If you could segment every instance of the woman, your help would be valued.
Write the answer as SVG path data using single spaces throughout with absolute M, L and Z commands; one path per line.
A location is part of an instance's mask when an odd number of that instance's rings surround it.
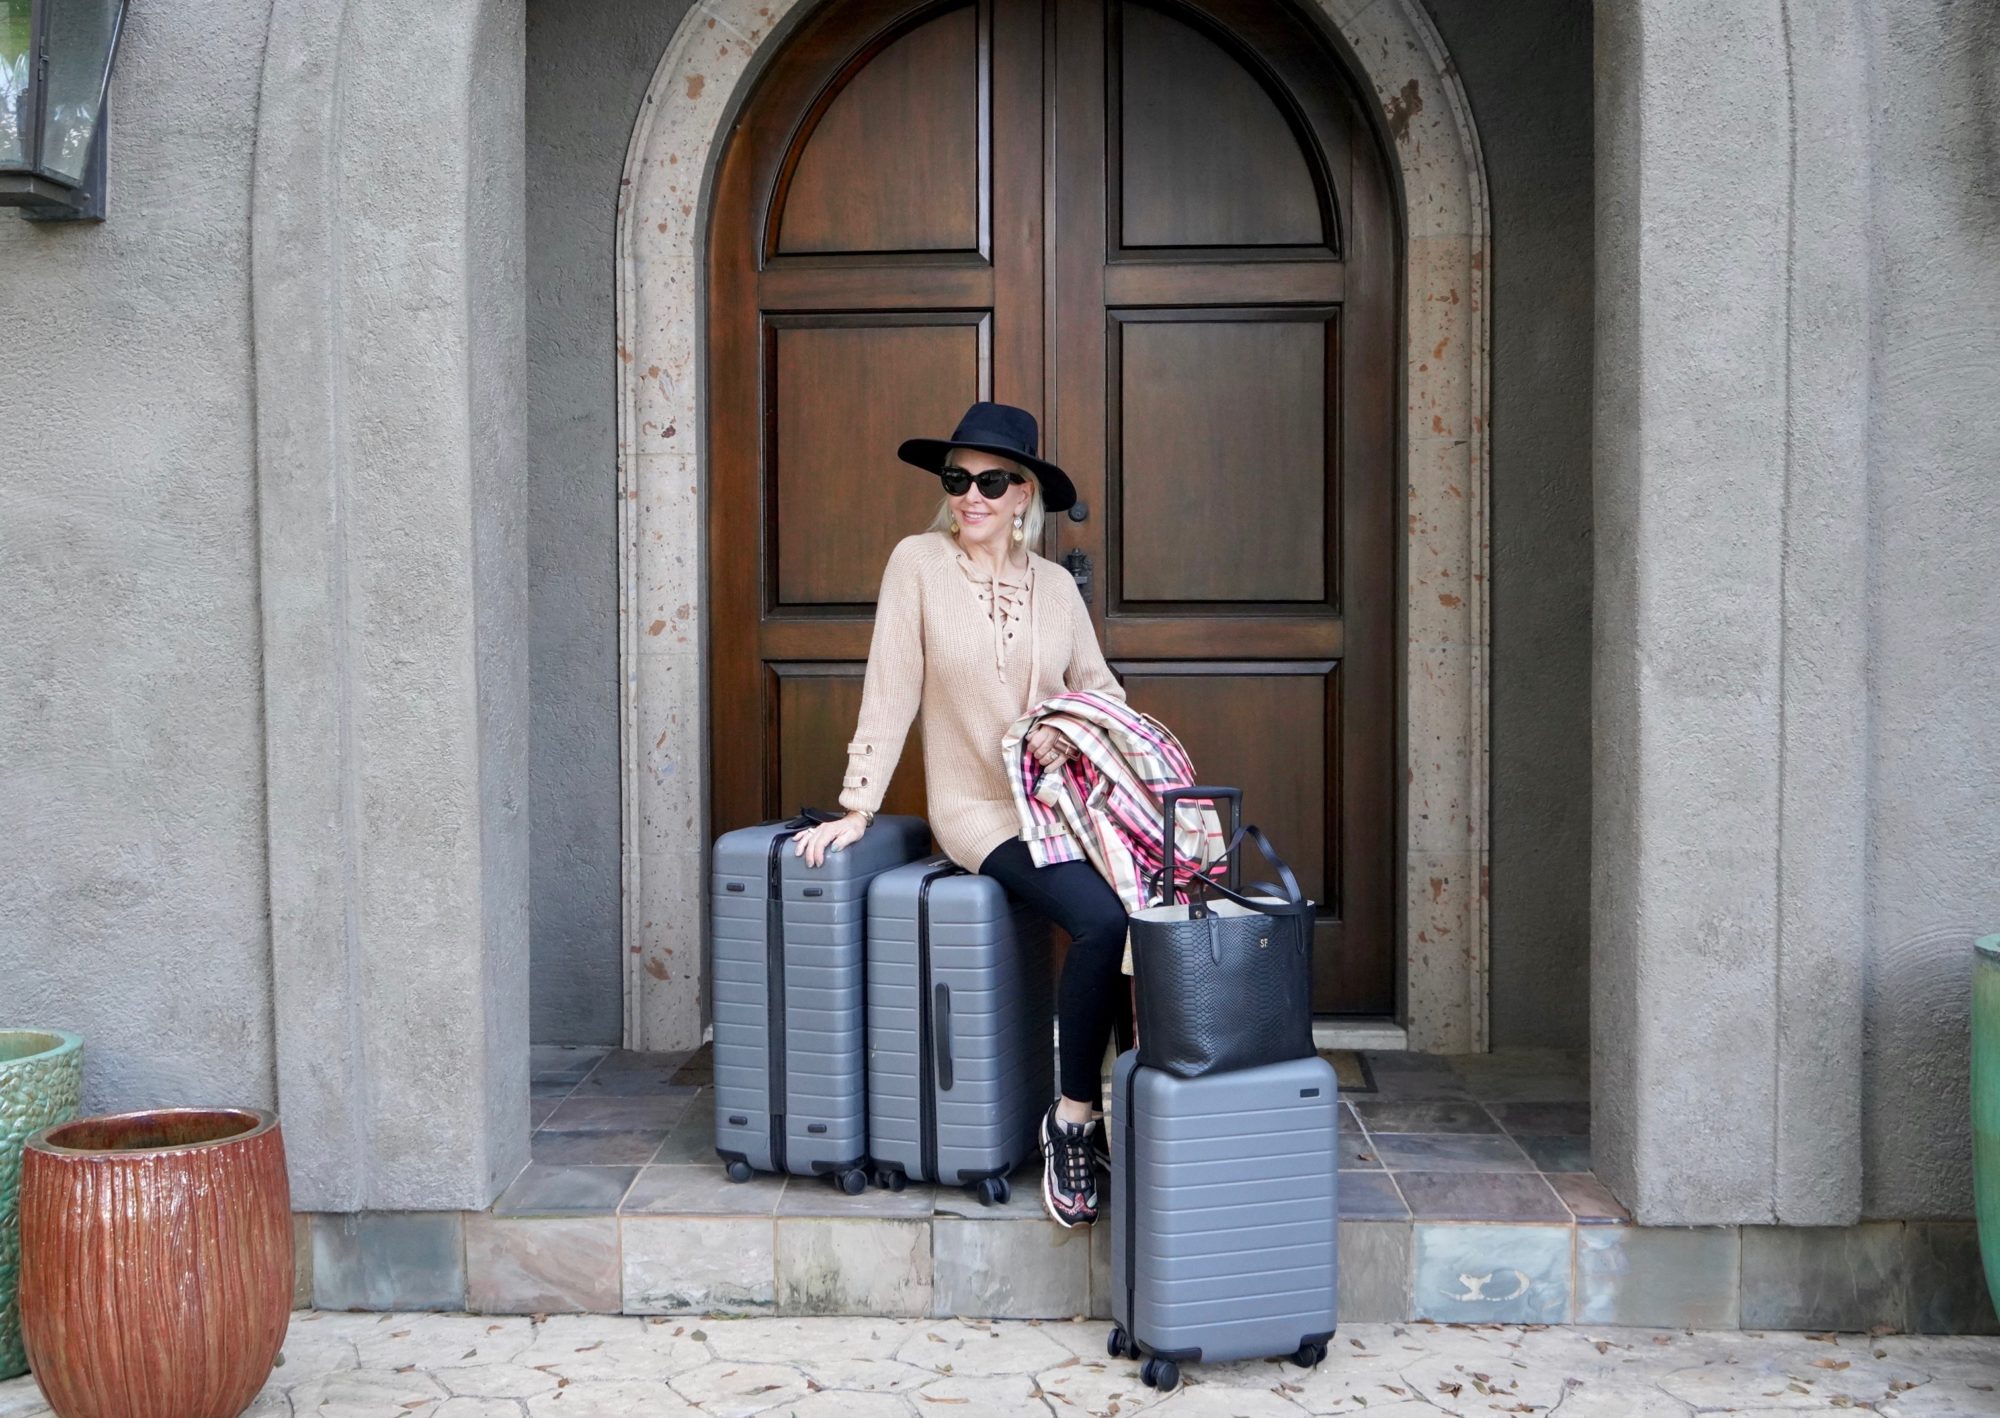
M 1042 912 L 1073 938 L 1059 982 L 1060 1095 L 1041 1120 L 1045 1207 L 1062 1227 L 1090 1224 L 1097 1213 L 1095 1158 L 1104 1149 L 1093 1118 L 1100 1098 L 1101 1060 L 1115 1022 L 1123 1022 L 1129 999 L 1120 970 L 1128 917 L 1118 895 L 1087 861 L 1036 867 L 1023 840 L 1001 753 L 1001 736 L 1025 710 L 1066 689 L 1125 698 L 1100 651 L 1083 602 L 1068 572 L 1030 550 L 1040 541 L 1045 513 L 1067 510 L 1077 497 L 1062 469 L 1038 457 L 1034 416 L 1010 405 L 974 403 L 949 439 L 911 439 L 899 447 L 900 459 L 941 477 L 944 495 L 930 529 L 897 543 L 882 578 L 859 718 L 839 801 L 847 815 L 796 834 L 794 850 L 816 867 L 828 852 L 857 841 L 880 806 L 913 718 L 922 711 L 929 820 L 939 845 L 959 866 L 996 878 L 1017 898 Z M 1045 767 L 1058 765 L 1076 751 L 1059 730 L 1038 728 L 1026 748 Z

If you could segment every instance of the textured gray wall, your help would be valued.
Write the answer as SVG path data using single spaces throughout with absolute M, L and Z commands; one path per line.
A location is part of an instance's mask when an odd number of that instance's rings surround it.
M 687 6 L 686 0 L 528 0 L 529 537 L 531 622 L 531 1030 L 536 1042 L 618 1043 L 622 1032 L 619 733 L 616 558 L 616 386 L 614 258 L 617 195 L 630 135 L 653 72 Z
M 1468 94 L 1484 153 L 1493 215 L 1491 535 L 1492 613 L 1490 976 L 1491 1037 L 1494 1045 L 1586 1049 L 1589 1040 L 1590 662 L 1592 566 L 1591 403 L 1593 294 L 1592 41 L 1590 0 L 1426 0 Z
M 204 0 L 203 5 L 134 6 L 111 94 L 110 221 L 100 226 L 35 226 L 0 211 L 0 403 L 8 433 L 0 464 L 0 600 L 7 626 L 0 676 L 0 1022 L 71 1028 L 86 1036 L 86 1109 L 201 1103 L 275 1104 L 267 924 L 248 237 L 250 177 L 268 0 Z
M 1864 1208 L 1872 1216 L 1908 1217 L 1969 1215 L 1971 1154 L 1966 1087 L 1971 938 L 2000 929 L 2000 617 L 1993 608 L 1994 552 L 2000 540 L 2000 203 L 2000 7 L 1937 0 L 1868 7 L 1873 73 L 1873 376 L 1870 392 L 1872 562 L 1869 597 L 1871 775 Z

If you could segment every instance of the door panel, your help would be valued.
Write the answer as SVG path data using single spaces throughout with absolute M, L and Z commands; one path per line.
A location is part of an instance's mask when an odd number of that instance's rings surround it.
M 1118 202 L 1124 248 L 1322 244 L 1326 238 L 1320 195 L 1291 125 L 1257 75 L 1221 42 L 1182 19 L 1145 5 L 1125 5 L 1117 16 L 1122 30 L 1118 70 L 1120 113 Z
M 929 519 L 939 490 L 916 476 L 890 476 L 874 450 L 895 447 L 910 429 L 949 428 L 982 386 L 987 319 L 975 315 L 771 316 L 767 384 L 776 397 L 777 433 L 766 445 L 773 495 L 767 499 L 767 521 L 775 527 L 777 606 L 871 606 L 887 556 L 900 536 Z
M 837 801 L 846 760 L 845 745 L 849 741 L 860 708 L 863 666 L 853 660 L 818 662 L 780 662 L 772 666 L 769 690 L 776 709 L 776 756 L 777 800 L 785 813 L 806 806 L 832 807 Z M 882 811 L 924 816 L 925 793 L 920 730 L 913 726 L 902 764 L 896 774 Z
M 1249 819 L 1266 827 L 1322 907 L 1316 927 L 1315 1008 L 1380 1014 L 1394 1010 L 1396 409 L 1398 255 L 1386 165 L 1330 42 L 1289 0 L 986 0 L 961 4 L 836 0 L 813 13 L 760 79 L 720 164 L 708 258 L 713 829 L 835 799 L 858 704 L 875 588 L 892 542 L 927 521 L 938 487 L 894 459 L 903 437 L 946 431 L 974 397 L 1021 404 L 1042 418 L 1045 450 L 1077 480 L 1086 516 L 1052 519 L 1043 554 L 1092 559 L 1092 619 L 1134 702 L 1176 729 L 1205 779 L 1242 785 Z M 890 789 L 893 808 L 922 812 L 922 774 L 914 736 Z
M 779 212 L 777 250 L 782 253 L 973 251 L 981 246 L 981 187 L 978 161 L 981 108 L 978 14 L 966 5 L 924 23 L 869 56 L 833 94 L 805 142 Z
M 1143 602 L 1323 602 L 1332 581 L 1328 495 L 1333 483 L 1326 393 L 1333 356 L 1331 311 L 1308 309 L 1258 312 L 1263 318 L 1242 318 L 1247 312 L 1112 312 L 1107 385 L 1118 399 L 1109 417 L 1108 485 L 1117 516 L 1116 603 L 1127 609 Z

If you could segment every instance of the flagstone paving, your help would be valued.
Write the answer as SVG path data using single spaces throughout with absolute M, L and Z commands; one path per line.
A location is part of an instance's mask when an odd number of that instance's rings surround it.
M 494 1317 L 447 1314 L 363 1314 L 302 1311 L 294 1315 L 282 1361 L 248 1418 L 687 1418 L 937 1418 L 1024 1414 L 1042 1418 L 1113 1418 L 1146 1410 L 1171 1418 L 1297 1418 L 1301 1414 L 1458 1415 L 1562 1413 L 1567 1418 L 1681 1418 L 1704 1413 L 1781 1414 L 1845 1408 L 1888 1416 L 2000 1415 L 2000 1339 L 1550 1327 L 1357 1324 L 1343 1327 L 1329 1361 L 1310 1373 L 1286 1363 L 1256 1362 L 1201 1367 L 1171 1396 L 1144 1389 L 1131 1362 L 1106 1358 L 1106 1323 L 819 1318 L 694 1320 L 608 1316 Z M 0 1383 L 0 1418 L 48 1418 L 31 1378 Z

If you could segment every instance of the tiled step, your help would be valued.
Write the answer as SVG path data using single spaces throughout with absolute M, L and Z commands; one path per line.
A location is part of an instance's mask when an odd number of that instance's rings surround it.
M 482 1213 L 387 1213 L 301 1217 L 305 1273 L 299 1301 L 330 1309 L 466 1309 L 486 1313 L 768 1314 L 1060 1318 L 1109 1315 L 1108 1225 L 1066 1232 L 1019 1202 L 991 1211 L 945 1197 L 929 1210 L 841 1214 L 851 1200 L 829 1190 L 823 1207 L 800 1202 L 767 1213 L 498 1216 Z M 1874 1222 L 1843 1229 L 1342 1221 L 1340 1303 L 1342 1320 L 1625 1324 L 1667 1327 L 1997 1333 L 1971 1222 Z
M 959 1190 L 919 1187 L 847 1198 L 822 1179 L 725 1180 L 713 1154 L 707 1058 L 539 1047 L 534 1057 L 533 1163 L 488 1212 L 301 1217 L 301 1302 L 336 1309 L 463 1309 L 502 1314 L 555 1311 L 1061 1318 L 1109 1313 L 1108 1225 L 1067 1233 L 1041 1214 L 1036 1169 L 1017 1174 L 1013 1201 L 989 1210 Z M 1342 1319 L 1659 1325 L 1996 1333 L 1971 1222 L 1875 1222 L 1847 1229 L 1638 1228 L 1590 1170 L 1588 1084 L 1576 1055 L 1527 1051 L 1450 1059 L 1390 1052 L 1350 1053 L 1336 1060 L 1346 1101 L 1339 1180 Z

